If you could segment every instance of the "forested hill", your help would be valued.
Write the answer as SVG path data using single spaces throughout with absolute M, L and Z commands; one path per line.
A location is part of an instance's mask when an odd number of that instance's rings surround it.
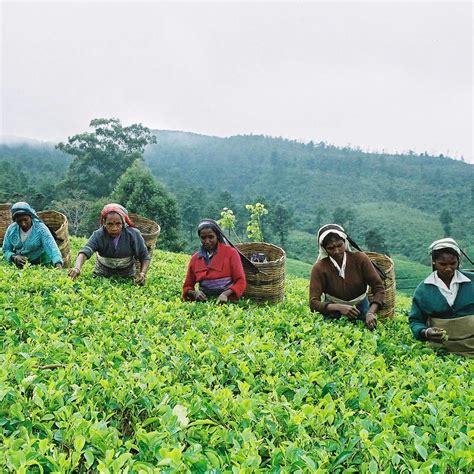
M 206 216 L 217 218 L 223 207 L 231 207 L 237 216 L 237 231 L 244 237 L 248 214 L 243 205 L 262 201 L 270 212 L 263 222 L 265 239 L 283 246 L 291 257 L 310 262 L 316 258 L 315 232 L 322 223 L 337 222 L 345 226 L 362 247 L 382 247 L 384 252 L 427 263 L 427 244 L 446 234 L 453 235 L 474 255 L 474 165 L 440 156 L 417 155 L 413 153 L 394 155 L 366 152 L 349 148 L 339 148 L 322 143 L 302 143 L 286 139 L 252 135 L 221 138 L 176 131 L 155 131 L 159 143 L 146 148 L 145 161 L 158 179 L 177 197 L 182 217 L 182 231 L 190 249 L 195 247 L 195 226 L 199 219 Z M 72 158 L 55 149 L 54 144 L 30 143 L 13 145 L 0 144 L 0 195 L 2 200 L 29 200 L 39 209 L 47 207 L 57 196 L 56 184 L 62 181 Z M 278 232 L 291 222 L 289 234 Z
M 278 202 L 289 208 L 294 217 L 293 228 L 301 231 L 290 234 L 287 245 L 293 255 L 311 261 L 315 255 L 314 234 L 319 224 L 336 219 L 348 227 L 355 238 L 363 245 L 366 233 L 372 229 L 378 229 L 385 240 L 388 251 L 426 262 L 426 247 L 431 241 L 445 235 L 439 214 L 444 210 L 453 236 L 467 245 L 472 244 L 474 232 L 474 165 L 440 156 L 436 157 L 416 154 L 394 155 L 365 152 L 348 148 L 339 148 L 321 143 L 306 143 L 263 136 L 237 136 L 226 138 L 212 137 L 183 132 L 157 131 L 158 143 L 148 148 L 145 154 L 146 162 L 156 176 L 178 195 L 182 206 L 198 201 L 204 207 L 223 192 L 230 192 L 233 203 L 226 204 L 241 207 L 246 203 L 261 200 L 270 208 Z M 198 189 L 199 196 L 185 196 L 191 188 Z

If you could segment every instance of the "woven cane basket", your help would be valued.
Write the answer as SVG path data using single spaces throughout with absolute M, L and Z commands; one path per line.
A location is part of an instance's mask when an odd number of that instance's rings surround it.
M 387 277 L 384 281 L 384 283 L 386 294 L 386 299 L 384 308 L 377 312 L 379 319 L 390 319 L 394 317 L 395 309 L 396 285 L 394 266 L 393 260 L 388 256 L 372 252 L 365 252 L 372 262 L 373 262 L 384 271 Z M 371 302 L 372 293 L 369 287 L 368 297 Z
M 253 300 L 258 303 L 277 303 L 283 301 L 284 296 L 285 268 L 286 254 L 284 250 L 274 245 L 266 243 L 259 242 L 257 243 L 246 243 L 236 244 L 236 246 L 241 253 L 250 259 L 251 255 L 257 253 L 264 253 L 269 262 L 263 263 L 254 262 L 254 264 L 260 271 L 260 273 L 254 274 L 245 270 L 247 286 L 243 296 Z
M 69 267 L 71 263 L 71 253 L 69 237 L 67 216 L 55 210 L 46 210 L 37 212 L 38 217 L 51 229 L 55 232 L 57 238 L 56 242 L 60 250 L 65 267 Z
M 0 204 L 0 246 L 3 242 L 3 239 L 5 234 L 8 227 L 12 222 L 11 215 L 11 203 L 4 203 Z
M 156 243 L 160 233 L 160 227 L 157 223 L 150 219 L 144 217 L 138 214 L 133 213 L 129 213 L 129 216 L 135 226 L 141 233 L 143 237 L 150 256 L 151 257 L 156 246 Z M 140 262 L 136 261 L 136 271 L 139 272 L 140 268 Z

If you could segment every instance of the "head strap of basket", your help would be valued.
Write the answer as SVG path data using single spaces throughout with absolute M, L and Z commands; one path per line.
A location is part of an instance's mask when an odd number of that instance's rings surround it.
M 100 213 L 100 224 L 104 226 L 107 215 L 111 213 L 115 213 L 119 215 L 122 221 L 124 227 L 130 226 L 131 227 L 135 227 L 134 223 L 133 223 L 128 214 L 127 209 L 119 204 L 115 203 L 106 204 Z

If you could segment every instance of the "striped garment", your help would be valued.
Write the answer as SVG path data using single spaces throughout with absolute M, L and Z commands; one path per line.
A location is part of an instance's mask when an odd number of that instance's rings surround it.
M 223 291 L 227 290 L 234 283 L 230 277 L 223 277 L 223 278 L 203 280 L 199 283 L 200 290 L 204 292 L 208 296 L 216 296 L 220 295 Z

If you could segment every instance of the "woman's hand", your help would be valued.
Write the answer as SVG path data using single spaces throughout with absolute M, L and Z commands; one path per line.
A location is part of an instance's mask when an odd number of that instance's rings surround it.
M 19 268 L 23 268 L 27 261 L 27 258 L 23 256 L 19 255 L 16 255 L 12 257 L 12 259 L 15 265 Z
M 435 327 L 431 327 L 424 330 L 424 332 L 425 338 L 429 341 L 439 343 L 441 343 L 445 341 L 447 337 L 446 331 L 443 329 Z
M 139 285 L 144 285 L 146 277 L 146 274 L 143 272 L 141 272 L 137 274 L 135 278 L 135 283 Z
M 224 304 L 228 302 L 228 298 L 227 294 L 223 293 L 222 293 L 218 296 L 217 301 L 220 304 Z
M 195 291 L 194 292 L 194 300 L 197 301 L 207 301 L 207 297 L 204 292 L 200 291 L 202 290 L 197 290 Z
M 341 314 L 346 316 L 350 319 L 355 319 L 360 315 L 360 311 L 354 306 L 343 304 L 337 304 L 335 309 L 341 313 Z
M 372 312 L 368 312 L 366 315 L 365 325 L 369 330 L 373 330 L 376 328 L 377 324 L 377 319 L 376 315 Z
M 58 269 L 62 269 L 63 267 L 64 266 L 60 263 L 56 263 L 58 264 L 55 264 L 55 268 Z
M 79 276 L 81 272 L 79 268 L 75 267 L 72 267 L 68 272 L 68 276 L 73 280 L 75 280 Z

